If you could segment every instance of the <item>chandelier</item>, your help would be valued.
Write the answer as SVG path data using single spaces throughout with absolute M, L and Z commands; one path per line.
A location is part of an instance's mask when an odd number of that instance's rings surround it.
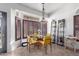
M 42 15 L 41 26 L 41 35 L 43 35 L 43 24 L 46 24 L 47 22 L 45 19 L 45 8 L 44 7 L 45 3 L 42 3 Z
M 45 18 L 45 14 L 44 3 L 42 3 L 43 8 L 42 9 L 42 20 L 46 19 Z
M 42 3 L 42 18 L 41 22 L 45 22 L 45 8 L 44 7 L 45 3 Z

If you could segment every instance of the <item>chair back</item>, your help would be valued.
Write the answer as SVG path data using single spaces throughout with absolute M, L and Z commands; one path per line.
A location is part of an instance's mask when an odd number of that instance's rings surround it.
M 36 39 L 33 37 L 28 36 L 27 39 L 28 37 L 28 43 L 31 44 L 32 44 L 36 42 Z
M 43 41 L 44 39 L 44 45 L 48 45 L 51 44 L 51 35 L 47 34 L 44 38 Z

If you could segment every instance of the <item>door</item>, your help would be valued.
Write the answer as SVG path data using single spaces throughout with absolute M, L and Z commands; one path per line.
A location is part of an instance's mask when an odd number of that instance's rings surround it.
M 0 12 L 0 54 L 2 52 L 6 52 L 7 50 L 7 35 L 6 37 L 7 33 L 7 24 L 6 20 L 7 18 L 7 14 L 4 12 Z

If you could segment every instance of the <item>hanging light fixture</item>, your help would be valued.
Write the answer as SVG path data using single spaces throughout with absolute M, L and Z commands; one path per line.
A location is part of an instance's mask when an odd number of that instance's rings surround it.
M 46 24 L 47 22 L 45 19 L 45 8 L 44 7 L 45 3 L 42 3 L 42 15 L 41 26 L 41 35 L 43 35 L 43 30 L 42 32 L 43 28 L 43 24 Z
M 45 14 L 44 3 L 41 4 L 43 5 L 42 12 L 42 20 L 46 19 L 45 18 L 45 16 L 44 18 Z
M 41 22 L 43 22 L 44 21 L 45 23 L 45 6 L 44 8 L 45 3 L 42 3 L 42 18 Z

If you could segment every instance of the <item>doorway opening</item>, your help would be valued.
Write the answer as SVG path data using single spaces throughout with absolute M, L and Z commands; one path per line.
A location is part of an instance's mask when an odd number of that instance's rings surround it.
M 0 11 L 0 53 L 7 52 L 7 13 L 5 12 Z

